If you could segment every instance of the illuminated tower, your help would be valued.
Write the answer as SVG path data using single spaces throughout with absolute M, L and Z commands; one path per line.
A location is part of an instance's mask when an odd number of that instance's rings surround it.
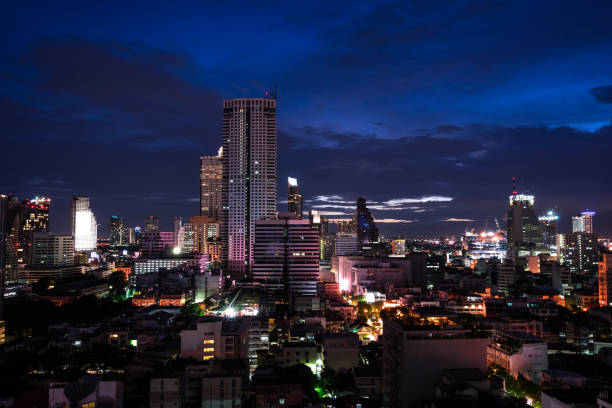
M 277 209 L 277 141 L 276 98 L 233 99 L 224 101 L 222 129 L 222 147 L 223 151 L 222 162 L 222 262 L 233 279 L 241 279 L 250 275 L 255 221 L 263 217 L 274 217 Z
M 124 222 L 122 218 L 117 216 L 113 215 L 110 220 L 110 246 L 117 246 L 124 245 L 128 243 L 128 238 L 126 235 L 126 230 L 124 226 Z
M 543 241 L 545 245 L 550 251 L 552 253 L 556 253 L 556 245 L 557 223 L 560 217 L 551 210 L 538 218 L 543 236 Z
M 74 238 L 74 245 L 75 251 L 79 252 L 94 251 L 97 246 L 97 222 L 93 212 L 90 207 L 90 199 L 82 196 L 73 196 L 72 198 L 70 207 L 71 211 L 71 233 Z
M 221 221 L 222 183 L 222 159 L 223 149 L 220 148 L 217 156 L 206 156 L 200 157 L 200 215 L 212 218 Z
M 529 254 L 536 255 L 535 251 L 542 250 L 543 244 L 542 233 L 539 222 L 534 209 L 534 203 L 535 197 L 532 195 L 518 194 L 516 187 L 516 179 L 513 177 L 513 191 L 509 198 L 510 207 L 507 220 L 507 252 L 510 257 L 522 256 Z
M 583 212 L 580 215 L 572 217 L 572 232 L 574 233 L 581 232 L 589 234 L 593 234 L 593 216 L 597 213 L 588 210 Z
M 303 203 L 303 198 L 299 188 L 298 183 L 296 178 L 288 177 L 288 211 L 295 214 L 298 219 L 302 219 Z

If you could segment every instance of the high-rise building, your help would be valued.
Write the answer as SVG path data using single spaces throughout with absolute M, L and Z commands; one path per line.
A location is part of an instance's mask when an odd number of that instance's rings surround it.
M 6 250 L 8 246 L 7 220 L 8 202 L 8 196 L 0 194 L 0 345 L 5 342 L 5 332 L 4 309 L 4 296 L 5 280 L 7 269 L 7 255 Z
M 313 229 L 309 220 L 298 220 L 293 213 L 279 213 L 276 219 L 262 219 L 255 222 L 255 242 L 253 250 L 254 260 L 252 269 L 253 277 L 256 281 L 262 282 L 267 289 L 286 290 L 290 295 L 315 295 L 319 269 L 319 242 L 318 231 Z
M 218 262 L 220 259 L 220 254 L 218 249 L 220 229 L 220 222 L 212 217 L 202 216 L 189 217 L 189 222 L 184 224 L 184 253 L 192 253 L 209 254 L 211 262 Z
M 593 217 L 596 213 L 588 210 L 581 213 L 580 215 L 572 217 L 572 232 L 575 233 L 580 232 L 589 234 L 593 234 Z
M 261 218 L 270 218 L 275 216 L 277 208 L 277 142 L 276 99 L 257 98 L 253 99 L 233 99 L 224 101 L 222 132 L 223 140 L 222 175 L 222 260 L 233 279 L 240 279 L 250 274 L 253 257 L 252 251 L 254 240 L 255 221 Z
M 110 245 L 115 246 L 130 245 L 129 229 L 124 223 L 123 218 L 113 215 L 110 220 Z
M 145 228 L 143 232 L 147 233 L 148 232 L 158 232 L 159 230 L 159 225 L 158 220 L 156 216 L 147 216 L 146 220 L 145 221 Z
M 220 148 L 217 156 L 204 156 L 200 157 L 200 215 L 212 218 L 216 220 L 221 220 L 222 198 L 222 162 L 223 148 Z
M 77 252 L 94 251 L 97 246 L 97 222 L 93 212 L 90 207 L 90 199 L 82 196 L 73 196 L 71 202 L 71 233 L 74 238 L 75 251 Z
M 174 237 L 175 241 L 174 246 L 181 252 L 185 251 L 184 250 L 185 227 L 184 226 L 182 217 L 175 217 L 174 226 Z
M 518 256 L 533 255 L 537 255 L 539 251 L 543 251 L 543 240 L 539 222 L 534 209 L 534 203 L 535 197 L 532 195 L 518 194 L 516 187 L 516 179 L 513 177 L 513 191 L 509 198 L 510 207 L 507 219 L 507 248 L 508 256 L 515 258 Z
M 599 305 L 602 307 L 608 306 L 612 306 L 612 254 L 602 254 L 602 260 L 598 264 L 599 293 Z
M 63 235 L 41 232 L 37 232 L 33 234 L 32 252 L 30 264 L 33 267 L 52 267 L 73 266 L 75 253 L 74 242 L 74 238 L 70 235 Z
M 557 249 L 560 264 L 568 268 L 571 273 L 594 273 L 597 269 L 599 254 L 597 235 L 581 232 L 566 234 L 557 234 Z
M 556 253 L 556 245 L 557 223 L 560 217 L 551 210 L 538 218 L 540 223 L 541 230 L 543 235 L 543 240 L 544 244 L 548 250 L 552 253 Z
M 298 186 L 298 182 L 296 178 L 288 177 L 288 211 L 295 214 L 298 219 L 302 219 L 303 203 L 303 197 Z
M 358 240 L 357 233 L 340 233 L 340 232 L 336 234 L 335 243 L 335 255 L 338 256 L 359 254 L 361 249 Z
M 378 242 L 378 229 L 375 224 L 373 216 L 367 207 L 365 198 L 359 197 L 357 200 L 357 207 L 353 216 L 353 222 L 356 227 L 358 240 L 360 245 L 367 243 Z

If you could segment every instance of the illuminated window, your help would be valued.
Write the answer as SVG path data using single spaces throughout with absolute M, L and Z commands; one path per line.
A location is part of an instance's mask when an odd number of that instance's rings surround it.
M 215 357 L 210 355 L 208 356 L 203 356 L 203 360 L 209 360 L 214 358 Z
M 203 350 L 205 353 L 210 352 L 214 352 L 214 348 L 204 348 Z
M 210 339 L 211 340 L 204 340 L 204 344 L 214 344 L 214 340 Z

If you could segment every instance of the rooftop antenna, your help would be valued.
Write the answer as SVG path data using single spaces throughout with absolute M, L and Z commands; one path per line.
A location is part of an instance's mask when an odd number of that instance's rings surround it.
M 512 177 L 513 191 L 512 195 L 517 195 L 516 178 L 517 177 Z

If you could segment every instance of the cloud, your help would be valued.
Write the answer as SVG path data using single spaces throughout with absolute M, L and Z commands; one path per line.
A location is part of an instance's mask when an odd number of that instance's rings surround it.
M 472 222 L 476 220 L 465 218 L 446 218 L 448 219 L 443 219 L 439 221 L 448 222 Z
M 397 206 L 402 204 L 415 203 L 420 203 L 443 202 L 448 202 L 453 200 L 453 197 L 439 196 L 423 196 L 415 198 L 403 198 L 393 199 L 383 202 L 392 207 Z
M 605 86 L 600 86 L 593 88 L 589 91 L 595 98 L 597 100 L 600 102 L 607 103 L 612 103 L 612 85 L 609 85 Z
M 418 222 L 418 220 L 397 219 L 391 218 L 384 218 L 382 219 L 375 219 L 376 224 L 377 223 L 388 224 L 398 224 L 411 223 Z

